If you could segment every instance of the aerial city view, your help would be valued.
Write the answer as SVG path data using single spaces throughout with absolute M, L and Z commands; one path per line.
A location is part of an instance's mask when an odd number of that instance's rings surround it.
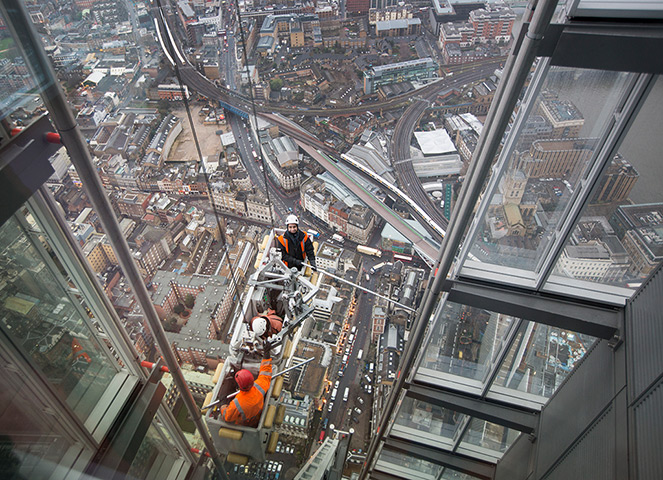
M 209 438 L 223 461 L 226 479 L 332 478 L 304 474 L 318 468 L 357 478 L 395 381 L 403 374 L 400 364 L 420 308 L 434 277 L 440 250 L 511 51 L 521 29 L 527 2 L 512 0 L 285 0 L 275 3 L 259 0 L 25 0 L 25 6 L 82 136 L 139 278 L 189 389 L 186 395 L 166 366 L 160 339 L 101 215 L 66 147 L 54 146 L 46 187 L 102 293 L 124 331 L 97 337 L 96 307 L 80 296 L 79 278 L 62 273 L 71 267 L 57 258 L 52 232 L 41 226 L 37 209 L 16 213 L 0 227 L 0 311 L 7 334 L 24 347 L 65 398 L 81 397 L 69 406 L 89 416 L 104 393 L 94 382 L 112 386 L 121 357 L 105 339 L 125 336 L 144 367 L 162 371 L 163 402 L 195 452 L 210 451 Z M 663 205 L 654 163 L 639 155 L 637 138 L 627 137 L 604 171 L 564 244 L 556 234 L 592 166 L 608 121 L 629 86 L 627 73 L 550 66 L 521 115 L 506 127 L 517 139 L 502 143 L 456 261 L 458 266 L 495 276 L 517 270 L 525 281 L 545 269 L 552 284 L 605 284 L 618 291 L 637 288 L 663 259 Z M 534 403 L 550 398 L 594 343 L 593 336 L 543 324 L 525 324 L 515 317 L 449 300 L 418 354 L 420 378 L 461 377 L 469 383 L 487 379 L 500 393 L 523 392 Z M 469 422 L 459 413 L 407 397 L 392 427 L 403 435 L 432 433 L 451 442 L 462 428 L 466 448 L 483 448 L 487 459 L 499 459 L 519 433 L 499 424 Z M 36 76 L 7 28 L 8 20 L 0 17 L 0 97 L 3 129 L 16 136 L 50 110 L 34 87 Z M 146 452 L 128 471 L 136 478 L 169 478 L 144 476 L 154 463 Z M 187 402 L 191 396 L 208 431 L 204 435 Z M 497 373 L 488 375 L 508 338 Z M 461 474 L 436 478 L 475 478 Z

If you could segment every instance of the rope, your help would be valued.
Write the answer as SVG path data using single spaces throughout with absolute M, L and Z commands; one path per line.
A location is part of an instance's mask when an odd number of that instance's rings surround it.
M 238 3 L 240 2 L 234 1 L 234 8 L 238 22 L 242 47 L 243 58 L 246 69 L 246 72 L 248 81 L 250 102 L 252 109 L 253 121 L 255 126 L 256 134 L 258 129 L 258 122 L 252 83 L 247 55 L 247 51 L 244 31 L 242 23 L 242 19 Z M 272 209 L 272 204 L 269 192 L 269 187 L 265 165 L 264 156 L 262 150 L 258 145 L 259 152 L 262 169 L 263 177 L 265 184 L 265 190 L 268 202 L 269 208 L 271 227 L 273 231 L 275 227 Z
M 222 246 L 229 269 L 232 283 L 235 289 L 236 294 L 240 296 L 240 291 L 238 287 L 234 269 L 230 260 L 228 246 L 224 228 L 221 228 L 221 220 L 219 212 L 214 200 L 208 174 L 206 170 L 195 126 L 193 120 L 188 100 L 186 96 L 183 82 L 175 53 L 175 48 L 168 35 L 163 34 L 164 45 L 169 49 L 171 57 L 175 59 L 174 66 L 175 74 L 179 85 L 183 103 L 185 108 L 192 132 L 200 166 L 205 179 L 205 182 L 208 195 L 214 213 L 221 239 Z M 156 2 L 163 19 L 165 27 L 168 28 L 165 24 L 167 21 L 166 17 L 163 13 L 161 0 L 157 0 Z

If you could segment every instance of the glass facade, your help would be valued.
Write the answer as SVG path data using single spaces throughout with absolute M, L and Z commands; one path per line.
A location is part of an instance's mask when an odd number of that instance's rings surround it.
M 658 158 L 663 142 L 655 126 L 662 107 L 663 91 L 663 82 L 658 78 L 614 155 L 601 174 L 590 199 L 585 206 L 556 262 L 551 281 L 560 283 L 569 278 L 610 286 L 637 288 L 663 259 L 663 191 L 660 187 L 661 166 Z
M 511 429 L 484 420 L 473 418 L 470 422 L 457 451 L 462 454 L 466 454 L 484 460 L 493 461 L 502 457 L 502 456 L 520 433 Z
M 439 383 L 439 379 L 459 378 L 458 388 L 466 388 L 470 386 L 480 389 L 498 358 L 499 352 L 503 349 L 513 321 L 511 317 L 482 309 L 447 301 L 444 305 L 439 319 L 431 330 L 423 352 L 417 373 L 420 379 L 432 384 Z
M 108 388 L 119 368 L 110 357 L 108 347 L 100 343 L 91 324 L 91 311 L 71 293 L 76 287 L 65 279 L 62 269 L 35 221 L 22 211 L 0 227 L 0 261 L 2 265 L 3 278 L 0 301 L 2 316 L 1 327 L 3 332 L 22 354 L 37 366 L 49 383 L 82 421 L 86 420 Z
M 533 322 L 522 322 L 516 334 L 491 388 L 493 392 L 510 393 L 515 401 L 519 398 L 531 398 L 543 404 L 556 390 L 573 368 L 583 357 L 596 339 L 592 337 Z
M 393 428 L 394 435 L 425 443 L 438 445 L 442 448 L 449 449 L 453 447 L 453 442 L 458 433 L 458 427 L 463 423 L 464 415 L 429 403 L 406 396 L 403 401 Z
M 24 478 L 39 479 L 48 478 L 60 466 L 64 471 L 69 460 L 80 454 L 91 456 L 93 450 L 83 447 L 82 436 L 78 438 L 72 434 L 62 416 L 55 414 L 46 398 L 41 398 L 33 383 L 21 372 L 17 370 L 15 360 L 0 350 L 0 424 L 2 428 L 0 435 L 0 470 L 3 478 Z
M 482 262 L 481 268 L 505 268 L 520 271 L 513 277 L 536 278 L 569 210 L 587 170 L 595 160 L 602 136 L 613 123 L 614 115 L 629 85 L 629 75 L 624 73 L 555 67 L 545 68 L 543 59 L 527 95 L 523 102 L 499 161 L 498 174 L 492 177 L 486 197 L 482 202 L 481 217 L 470 245 L 469 262 Z
M 377 465 L 377 470 L 385 472 L 390 474 L 403 476 L 403 478 L 422 480 L 473 480 L 477 478 L 473 476 L 459 472 L 447 467 L 443 467 L 439 465 L 398 452 L 391 450 L 383 449 L 380 454 Z

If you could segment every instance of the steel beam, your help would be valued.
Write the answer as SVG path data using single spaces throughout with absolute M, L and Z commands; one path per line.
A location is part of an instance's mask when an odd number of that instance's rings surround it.
M 612 339 L 619 331 L 622 322 L 623 310 L 603 308 L 578 302 L 574 302 L 557 298 L 549 298 L 541 294 L 475 284 L 460 280 L 452 280 L 447 282 L 450 301 L 514 316 L 544 324 L 604 339 Z
M 459 394 L 420 385 L 409 385 L 406 396 L 448 409 L 462 413 L 528 434 L 533 434 L 538 427 L 539 413 L 523 409 L 505 406 L 482 399 L 474 398 Z

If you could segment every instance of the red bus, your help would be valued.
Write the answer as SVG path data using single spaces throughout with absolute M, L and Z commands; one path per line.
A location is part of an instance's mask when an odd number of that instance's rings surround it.
M 322 430 L 320 434 L 319 441 L 319 443 L 322 443 L 324 439 L 325 435 L 325 430 Z

